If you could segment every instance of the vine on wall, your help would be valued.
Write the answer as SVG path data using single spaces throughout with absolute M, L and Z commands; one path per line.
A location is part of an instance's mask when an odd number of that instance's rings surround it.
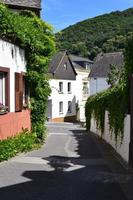
M 90 97 L 88 100 L 86 104 L 86 120 L 87 130 L 90 130 L 91 125 L 91 121 L 92 117 L 96 120 L 97 126 L 97 127 L 101 132 L 102 135 L 104 133 L 105 119 L 105 112 L 108 111 L 109 123 L 110 133 L 115 135 L 115 139 L 117 143 L 118 139 L 122 142 L 123 138 L 124 125 L 124 121 L 127 111 L 127 95 L 125 95 L 125 88 L 124 88 L 117 86 L 116 87 L 109 89 L 106 91 L 100 93 L 95 96 Z
M 107 90 L 97 94 L 97 95 L 89 97 L 86 104 L 85 115 L 86 113 L 86 124 L 87 130 L 90 130 L 91 126 L 91 119 L 93 118 L 95 119 L 97 124 L 97 128 L 100 129 L 102 135 L 104 133 L 105 119 L 105 111 L 108 111 L 109 122 L 109 126 L 111 135 L 114 134 L 116 142 L 119 140 L 122 142 L 124 134 L 124 120 L 126 116 L 129 111 L 130 103 L 129 98 L 130 100 L 130 76 L 133 72 L 133 37 L 131 38 L 127 38 L 127 45 L 125 50 L 124 57 L 125 63 L 123 72 L 119 83 L 108 89 Z
M 53 54 L 55 50 L 54 35 L 51 26 L 44 22 L 33 13 L 29 11 L 23 11 L 19 13 L 13 13 L 8 10 L 4 5 L 0 5 L 0 37 L 3 39 L 7 39 L 11 42 L 17 45 L 25 50 L 25 52 L 27 63 L 27 73 L 26 77 L 29 85 L 31 94 L 32 122 L 32 129 L 37 135 L 38 139 L 42 140 L 44 137 L 45 129 L 44 125 L 45 119 L 45 114 L 48 95 L 50 94 L 50 88 L 48 82 L 48 63 L 50 58 Z

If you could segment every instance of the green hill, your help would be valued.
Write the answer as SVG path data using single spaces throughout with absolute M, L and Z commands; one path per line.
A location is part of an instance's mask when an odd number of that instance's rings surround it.
M 80 22 L 67 28 L 56 34 L 56 39 L 57 47 L 59 50 L 66 49 L 75 54 L 85 56 L 90 58 L 93 59 L 98 53 L 103 52 L 107 52 L 120 51 L 124 49 L 126 44 L 126 39 L 127 37 L 131 37 L 133 30 L 133 7 L 122 12 L 118 11 L 103 15 L 90 19 Z

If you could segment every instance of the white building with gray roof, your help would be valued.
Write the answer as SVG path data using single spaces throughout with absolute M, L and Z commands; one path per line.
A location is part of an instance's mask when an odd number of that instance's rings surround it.
M 102 91 L 105 90 L 111 86 L 107 83 L 108 72 L 109 74 L 111 65 L 114 65 L 120 68 L 123 66 L 124 62 L 124 57 L 122 52 L 115 52 L 113 53 L 107 53 L 101 54 L 97 56 L 96 60 L 93 65 L 91 71 L 89 75 L 90 83 L 90 96 Z
M 52 59 L 50 63 L 49 69 L 50 79 L 50 86 L 52 91 L 48 103 L 48 108 L 47 117 L 49 121 L 57 122 L 61 122 L 66 121 L 70 122 L 78 120 L 81 121 L 85 121 L 85 104 L 89 95 L 89 80 L 88 76 L 90 72 L 91 66 L 93 62 L 86 58 L 80 57 L 81 56 L 72 55 L 65 51 L 66 52 L 58 52 Z

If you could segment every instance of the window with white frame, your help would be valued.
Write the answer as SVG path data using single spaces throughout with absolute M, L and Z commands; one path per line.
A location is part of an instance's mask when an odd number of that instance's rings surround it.
M 5 105 L 5 97 L 6 99 L 5 94 L 5 73 L 4 72 L 0 72 L 0 103 L 4 105 Z
M 63 93 L 63 82 L 59 82 L 59 93 Z
M 71 113 L 72 113 L 72 102 L 70 101 L 68 101 L 68 112 Z
M 63 102 L 61 102 L 63 101 L 59 102 L 59 113 L 63 113 Z
M 71 86 L 71 82 L 68 82 L 68 93 L 71 93 L 71 88 L 72 90 Z

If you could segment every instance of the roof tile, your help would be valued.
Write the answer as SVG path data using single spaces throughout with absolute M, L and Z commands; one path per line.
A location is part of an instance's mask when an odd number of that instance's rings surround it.
M 99 55 L 98 56 L 94 64 L 92 65 L 92 69 L 90 73 L 89 77 L 107 77 L 108 74 L 110 70 L 110 66 L 113 64 L 119 67 L 122 67 L 124 63 L 124 59 L 123 54 L 122 52 L 117 52 L 113 53 L 107 53 Z
M 41 9 L 41 0 L 0 0 L 1 3 L 4 3 L 10 5 L 19 6 L 22 7 L 20 6 L 25 7 L 29 7 L 34 8 Z

